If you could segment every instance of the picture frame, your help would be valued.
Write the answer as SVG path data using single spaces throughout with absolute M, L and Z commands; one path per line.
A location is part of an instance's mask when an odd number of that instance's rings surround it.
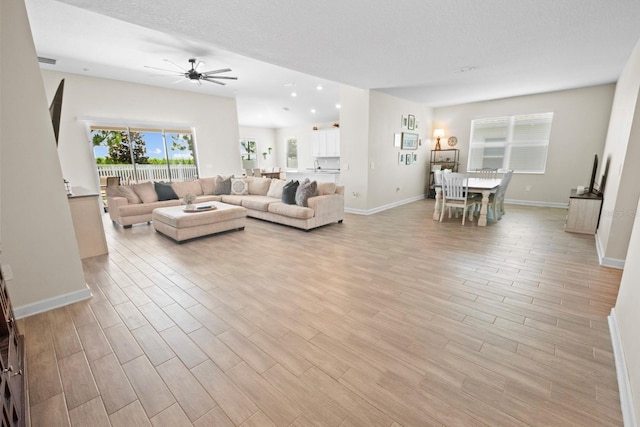
M 407 126 L 408 130 L 414 130 L 416 126 L 415 127 L 416 123 L 415 116 L 410 114 L 409 116 L 408 114 L 408 122 Z
M 400 164 L 404 163 L 404 155 L 401 153 L 399 153 L 399 162 Z
M 407 165 L 411 165 L 412 161 L 412 157 L 411 154 L 406 154 L 405 157 L 405 164 Z
M 415 152 L 413 155 L 413 162 L 416 163 L 417 161 L 417 155 Z
M 394 147 L 396 147 L 400 148 L 401 146 L 401 133 L 395 133 L 394 136 Z
M 404 129 L 408 129 L 408 117 L 403 115 L 402 117 L 401 115 L 401 128 Z
M 416 150 L 418 147 L 418 139 L 419 135 L 415 133 L 402 132 L 401 139 L 401 149 L 412 150 Z

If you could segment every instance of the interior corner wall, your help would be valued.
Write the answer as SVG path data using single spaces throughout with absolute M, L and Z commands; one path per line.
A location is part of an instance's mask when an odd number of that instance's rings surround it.
M 279 148 L 276 143 L 276 130 L 272 128 L 246 127 L 239 127 L 239 135 L 240 139 L 254 139 L 256 142 L 256 154 L 258 167 L 263 168 L 282 167 L 287 163 L 281 161 L 281 157 L 284 158 L 285 154 L 282 157 L 279 153 Z M 266 158 L 262 153 L 267 153 Z M 269 146 L 272 150 L 269 154 Z M 238 150 L 240 149 L 238 141 Z
M 371 91 L 370 95 L 369 116 L 369 131 L 368 162 L 369 162 L 367 207 L 369 211 L 374 211 L 423 198 L 428 192 L 429 161 L 431 142 L 428 135 L 432 133 L 432 110 L 419 104 L 376 91 Z M 420 145 L 415 150 L 409 150 L 394 146 L 394 134 L 404 132 L 419 134 Z M 402 127 L 402 116 L 414 115 L 418 127 L 411 130 Z M 407 155 L 412 159 L 410 165 L 405 161 Z M 400 155 L 404 156 L 400 163 Z
M 370 91 L 346 85 L 340 85 L 340 118 L 341 140 L 340 178 L 341 184 L 345 186 L 345 210 L 354 213 L 368 213 L 368 197 L 369 189 L 368 185 L 369 165 L 369 125 Z
M 609 161 L 609 168 L 604 195 L 602 210 L 597 236 L 601 255 L 605 263 L 617 262 L 619 264 L 623 263 L 626 255 L 640 193 L 640 188 L 637 184 L 640 180 L 640 171 L 638 164 L 640 156 L 640 41 L 639 41 L 625 66 L 617 83 L 603 157 L 605 162 Z
M 445 129 L 446 136 L 456 135 L 461 153 L 460 171 L 466 171 L 472 119 L 535 113 L 554 112 L 545 174 L 514 174 L 506 195 L 507 199 L 527 204 L 537 204 L 553 206 L 567 206 L 569 199 L 570 190 L 580 185 L 589 185 L 594 153 L 602 154 L 608 127 L 610 113 L 615 87 L 614 83 L 583 88 L 516 97 L 438 108 L 434 108 L 434 127 Z
M 84 117 L 143 124 L 183 125 L 195 128 L 196 152 L 200 177 L 235 174 L 242 172 L 242 166 L 239 147 L 239 132 L 236 103 L 235 99 L 99 78 L 42 70 L 40 75 L 50 100 L 53 96 L 61 79 L 65 78 L 58 151 L 64 177 L 74 186 L 81 186 L 98 191 L 98 180 L 94 163 L 93 149 L 87 133 L 86 123 L 77 119 Z
M 84 277 L 59 161 L 57 154 L 53 130 L 24 2 L 20 0 L 4 1 L 0 2 L 0 50 L 2 58 L 0 76 L 0 115 L 2 123 L 0 138 L 0 175 L 2 203 L 1 208 L 2 249 L 1 262 L 11 267 L 14 279 L 7 282 L 15 309 L 49 300 L 60 300 L 67 296 L 77 294 L 90 295 Z

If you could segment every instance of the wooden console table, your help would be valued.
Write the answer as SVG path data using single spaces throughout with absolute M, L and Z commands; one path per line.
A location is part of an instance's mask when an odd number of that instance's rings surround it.
M 68 197 L 71 210 L 71 214 L 81 259 L 109 253 L 108 251 L 100 209 L 100 204 L 99 200 L 100 194 L 81 187 L 72 187 L 72 195 Z

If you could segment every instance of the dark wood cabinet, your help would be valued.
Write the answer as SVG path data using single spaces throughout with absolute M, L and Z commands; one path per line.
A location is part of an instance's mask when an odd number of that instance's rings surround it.
M 2 313 L 0 320 L 0 388 L 3 404 L 1 426 L 25 426 L 26 396 L 24 340 L 18 329 L 14 316 L 5 280 L 0 270 L 0 302 Z

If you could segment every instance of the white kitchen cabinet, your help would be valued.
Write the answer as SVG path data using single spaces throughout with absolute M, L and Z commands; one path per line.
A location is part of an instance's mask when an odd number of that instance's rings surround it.
M 326 129 L 314 131 L 312 134 L 312 153 L 314 157 L 340 157 L 340 130 L 336 127 L 331 129 Z

